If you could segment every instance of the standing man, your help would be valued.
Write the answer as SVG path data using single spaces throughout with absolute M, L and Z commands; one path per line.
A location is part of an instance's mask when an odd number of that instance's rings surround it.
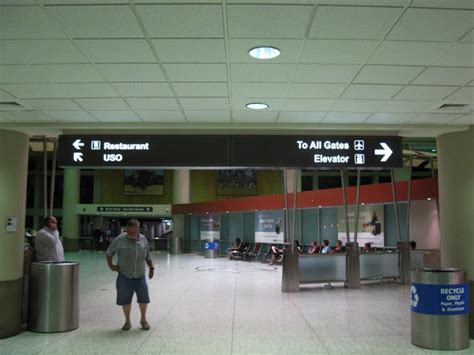
M 130 315 L 131 309 L 131 304 L 134 293 L 136 293 L 141 315 L 140 325 L 143 330 L 149 330 L 150 326 L 147 321 L 146 316 L 147 305 L 150 301 L 145 274 L 145 261 L 149 267 L 149 275 L 150 280 L 154 275 L 154 266 L 149 253 L 148 243 L 145 237 L 139 233 L 140 223 L 135 219 L 130 219 L 126 225 L 126 232 L 119 235 L 111 244 L 107 250 L 106 255 L 108 265 L 111 270 L 118 272 L 116 283 L 117 293 L 117 305 L 122 306 L 125 318 L 125 323 L 121 330 L 129 330 L 131 327 Z M 114 265 L 112 259 L 117 252 L 118 257 L 117 264 Z
M 35 239 L 35 249 L 36 261 L 40 261 L 64 262 L 64 250 L 61 242 L 59 238 L 59 233 L 57 227 L 57 219 L 53 216 L 46 216 L 43 221 L 43 228 L 37 232 Z

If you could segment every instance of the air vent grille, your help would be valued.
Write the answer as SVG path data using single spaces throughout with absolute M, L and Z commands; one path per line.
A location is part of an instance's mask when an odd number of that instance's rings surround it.
M 467 106 L 469 105 L 465 104 L 444 104 L 439 107 L 438 107 L 437 111 L 441 111 L 445 112 L 450 111 L 457 111 L 462 110 Z

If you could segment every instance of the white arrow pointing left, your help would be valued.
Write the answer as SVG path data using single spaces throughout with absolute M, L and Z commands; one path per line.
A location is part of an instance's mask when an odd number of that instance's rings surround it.
M 73 159 L 76 162 L 83 162 L 83 153 L 79 152 L 74 152 Z
M 381 142 L 380 145 L 381 145 L 383 149 L 376 149 L 375 151 L 375 155 L 383 155 L 381 162 L 386 162 L 392 154 L 393 152 L 387 144 L 383 142 Z
M 80 150 L 82 146 L 86 145 L 83 143 L 82 142 L 80 139 L 77 139 L 72 145 L 78 150 Z

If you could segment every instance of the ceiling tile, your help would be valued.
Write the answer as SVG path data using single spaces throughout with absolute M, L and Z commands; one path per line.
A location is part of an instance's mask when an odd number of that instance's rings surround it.
M 451 46 L 451 43 L 433 42 L 421 42 L 399 41 L 383 41 L 369 60 L 368 63 L 375 64 L 409 65 L 430 65 Z
M 302 48 L 303 40 L 279 39 L 233 39 L 229 40 L 230 62 L 233 63 L 289 63 L 295 63 Z M 266 46 L 275 47 L 281 51 L 280 55 L 275 58 L 267 60 L 261 60 L 251 57 L 248 53 L 250 49 L 261 46 Z
M 222 63 L 226 62 L 225 43 L 223 39 L 154 39 L 152 42 L 157 51 L 159 57 L 162 63 L 171 62 L 175 62 L 194 63 L 198 62 L 217 63 Z
M 362 6 L 403 6 L 407 4 L 410 0 L 318 0 L 318 4 L 333 5 L 341 5 Z
M 436 41 L 456 41 L 468 30 L 472 27 L 472 15 L 471 11 L 453 10 L 427 9 L 419 9 L 409 8 L 397 23 L 387 37 L 388 39 L 401 40 Z
M 331 83 L 349 83 L 360 67 L 360 65 L 341 65 L 319 64 L 312 65 L 300 64 L 297 68 L 293 81 L 294 82 L 308 82 Z
M 6 92 L 2 90 L 0 90 L 0 101 L 13 101 L 16 99 L 13 96 Z M 8 90 L 6 87 L 5 90 Z
M 411 83 L 417 85 L 419 84 L 424 85 L 460 85 L 462 86 L 474 79 L 474 68 L 457 68 L 435 67 L 430 67 L 418 77 Z
M 268 5 L 227 5 L 227 21 L 229 37 L 236 38 L 303 38 L 310 18 L 312 7 L 306 6 L 298 6 L 280 5 L 276 6 Z
M 76 43 L 94 63 L 125 63 L 129 62 L 136 63 L 144 63 L 157 62 L 146 40 L 134 39 L 110 39 L 106 40 L 77 40 Z
M 278 112 L 274 111 L 266 111 L 244 110 L 232 110 L 232 117 L 234 122 L 260 123 L 275 122 L 277 118 Z
M 374 84 L 370 85 L 356 84 L 352 84 L 347 88 L 341 98 L 350 99 L 390 99 L 403 88 L 403 85 L 376 85 Z
M 366 65 L 360 72 L 356 77 L 353 82 L 355 83 L 394 84 L 407 84 L 417 76 L 425 67 L 399 66 L 390 66 L 370 65 Z
M 369 124 L 401 124 L 405 123 L 417 115 L 414 113 L 376 113 L 364 122 L 364 123 Z
M 333 111 L 346 112 L 373 112 L 377 110 L 384 105 L 385 101 L 381 100 L 338 100 L 334 106 Z
M 48 13 L 52 14 L 70 36 L 74 38 L 138 38 L 144 36 L 130 6 L 126 5 L 106 6 L 99 5 L 89 6 L 46 6 Z
M 403 101 L 401 100 L 397 101 L 386 101 L 378 111 L 384 113 L 418 113 L 423 112 L 428 109 L 433 105 L 433 101 Z
M 181 112 L 182 111 L 136 111 L 136 112 L 144 122 L 185 122 L 185 120 Z
M 381 39 L 389 29 L 396 19 L 402 12 L 402 8 L 386 7 L 323 6 L 318 6 L 317 10 L 309 35 L 310 38 L 328 39 Z
M 229 110 L 229 102 L 228 98 L 180 98 L 179 100 L 184 110 Z
M 286 64 L 231 64 L 232 81 L 235 82 L 237 81 L 242 82 L 288 82 L 291 78 L 292 73 L 295 67 L 294 65 Z
M 24 60 L 23 63 L 19 58 L 21 57 L 17 57 L 13 54 L 9 52 L 9 50 L 5 44 L 6 40 L 2 42 L 4 43 L 0 42 L 0 65 L 3 64 L 24 64 Z
M 7 117 L 0 114 L 0 123 L 11 123 L 14 121 L 12 120 Z
M 300 58 L 300 63 L 308 63 L 349 64 L 361 64 L 365 62 L 370 54 L 379 41 L 344 40 L 307 40 Z
M 254 97 L 277 98 L 283 97 L 288 85 L 285 83 L 232 83 L 232 97 L 245 97 L 249 98 Z
M 470 9 L 474 9 L 474 3 L 470 0 L 451 0 L 447 1 L 443 0 L 413 0 L 411 4 L 412 7 L 419 7 L 442 8 L 455 8 Z
M 474 44 L 470 43 L 457 43 L 451 48 L 440 58 L 433 65 L 440 66 L 449 66 L 474 67 Z
M 326 112 L 314 112 L 282 111 L 279 116 L 278 121 L 280 123 L 318 123 L 326 114 Z
M 123 97 L 170 97 L 174 96 L 169 85 L 166 83 L 116 83 L 112 84 L 120 93 Z
M 209 37 L 223 37 L 223 28 L 222 9 L 221 5 L 196 5 L 179 4 L 175 5 L 135 5 L 143 21 L 150 37 L 162 37 L 179 38 L 186 37 L 190 38 Z
M 70 40 L 53 39 L 48 40 L 17 40 L 5 41 L 4 44 L 9 50 L 24 62 L 33 64 L 66 63 L 86 63 L 87 60 Z
M 158 64 L 98 64 L 97 67 L 111 82 L 133 82 L 166 81 L 166 79 L 163 72 Z
M 474 87 L 464 87 L 455 92 L 446 99 L 446 101 L 454 103 L 455 102 L 465 103 L 470 104 L 474 103 Z
M 334 104 L 335 100 L 328 100 L 320 99 L 322 100 L 314 99 L 285 99 L 282 109 L 284 111 L 329 111 Z
M 434 86 L 409 86 L 404 88 L 401 92 L 394 97 L 394 100 L 411 100 L 415 101 L 428 100 L 436 101 L 434 100 L 440 100 L 447 96 L 455 90 L 456 90 L 456 87 Z
M 53 65 L 30 65 L 31 68 L 36 68 L 43 73 L 45 79 L 49 82 L 105 82 L 105 78 L 90 64 L 57 64 Z
M 185 97 L 227 97 L 229 96 L 227 83 L 208 83 L 203 82 L 199 83 L 172 83 L 173 87 L 178 95 L 176 96 Z
M 347 124 L 356 123 L 361 123 L 367 119 L 371 114 L 372 113 L 361 113 L 353 112 L 349 113 L 343 112 L 330 112 L 322 121 L 322 123 L 349 123 Z
M 72 111 L 56 110 L 54 111 L 44 111 L 45 114 L 57 121 L 96 121 L 93 117 L 86 112 L 84 111 Z
M 53 121 L 53 119 L 39 111 L 9 111 L 8 114 L 4 114 L 4 116 L 16 122 L 49 122 Z
M 74 99 L 82 107 L 87 110 L 131 110 L 121 98 L 91 98 L 89 99 Z
M 33 83 L 46 82 L 45 76 L 40 68 L 34 67 L 27 65 L 0 65 L 0 83 Z
M 81 110 L 81 108 L 71 100 L 67 99 L 33 99 L 29 100 L 22 100 L 29 105 L 36 109 L 41 110 Z
M 117 94 L 110 85 L 101 83 L 77 83 L 75 84 L 20 84 L 2 85 L 2 88 L 12 93 L 19 98 L 57 98 L 100 97 L 114 97 L 118 96 Z
M 409 122 L 410 124 L 431 123 L 442 124 L 446 124 L 452 121 L 461 116 L 460 114 L 448 114 L 444 113 L 442 114 L 426 113 L 422 113 L 414 118 Z
M 185 114 L 189 122 L 203 122 L 201 123 L 210 122 L 216 123 L 223 122 L 230 122 L 230 111 L 185 111 Z
M 462 116 L 461 117 L 450 122 L 450 124 L 461 124 L 474 125 L 474 113 L 472 113 Z
M 180 110 L 175 98 L 128 98 L 127 101 L 131 106 L 135 110 L 144 110 L 142 111 L 149 110 L 151 111 L 156 110 Z
M 42 3 L 50 5 L 56 4 L 54 5 L 70 5 L 71 3 L 78 4 L 96 4 L 99 2 L 96 0 L 41 0 Z M 100 0 L 100 3 L 103 4 L 109 3 L 112 4 L 129 3 L 129 0 Z
M 164 69 L 171 81 L 183 81 L 187 82 L 198 81 L 205 81 L 209 82 L 216 81 L 227 81 L 227 69 L 225 64 L 164 64 Z
M 289 89 L 288 96 L 290 98 L 335 98 L 339 96 L 345 88 L 345 84 L 291 84 Z
M 103 122 L 132 122 L 141 121 L 133 111 L 89 111 L 92 115 L 100 121 Z
M 63 38 L 67 37 L 59 28 L 43 11 L 39 6 L 2 6 L 0 14 L 0 39 L 16 39 Z
M 263 98 L 258 96 L 246 98 L 236 97 L 232 97 L 232 109 L 237 110 L 247 110 L 246 105 L 250 103 L 266 103 L 269 107 L 264 111 L 279 111 L 282 105 L 282 99 Z

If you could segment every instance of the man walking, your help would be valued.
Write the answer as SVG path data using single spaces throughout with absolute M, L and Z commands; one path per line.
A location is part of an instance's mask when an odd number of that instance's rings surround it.
M 43 221 L 43 228 L 39 231 L 37 233 L 35 237 L 35 253 L 36 261 L 40 261 L 64 262 L 64 250 L 61 242 L 59 238 L 59 233 L 57 227 L 57 221 L 55 217 L 51 216 L 46 216 Z
M 145 237 L 139 233 L 140 222 L 135 219 L 130 219 L 126 225 L 126 232 L 119 235 L 111 244 L 107 250 L 106 255 L 108 265 L 111 270 L 118 272 L 116 283 L 117 295 L 117 305 L 122 306 L 125 318 L 125 323 L 121 330 L 129 330 L 131 327 L 130 317 L 133 294 L 136 293 L 141 315 L 140 325 L 143 330 L 149 330 L 150 326 L 147 321 L 146 316 L 147 305 L 150 301 L 145 274 L 145 261 L 149 267 L 149 275 L 150 280 L 154 275 L 154 267 L 149 252 L 148 243 Z M 113 257 L 116 253 L 118 257 L 117 264 L 113 265 Z

